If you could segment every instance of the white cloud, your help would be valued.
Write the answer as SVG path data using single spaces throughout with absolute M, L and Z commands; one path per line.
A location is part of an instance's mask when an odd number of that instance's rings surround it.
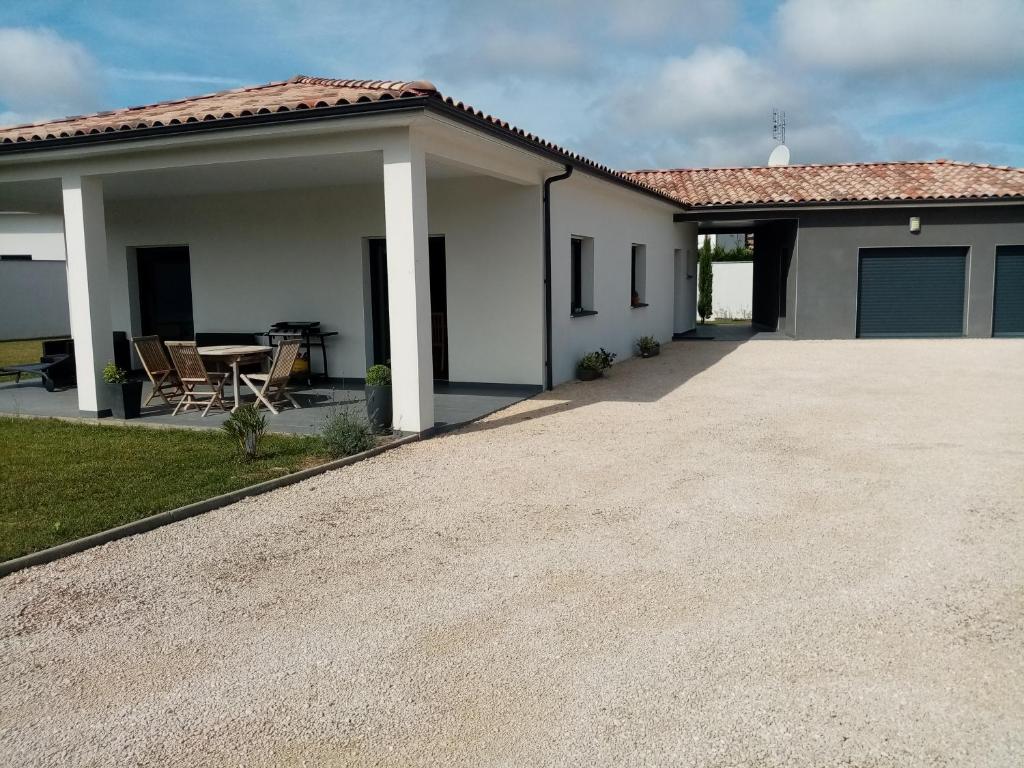
M 516 32 L 506 29 L 496 29 L 479 33 L 473 43 L 431 58 L 427 64 L 431 73 L 437 71 L 453 79 L 476 79 L 490 77 L 516 79 L 544 76 L 573 77 L 584 74 L 592 67 L 581 47 L 574 41 L 546 31 Z
M 706 40 L 714 38 L 737 20 L 738 10 L 736 0 L 715 0 L 711 3 L 704 0 L 607 0 L 603 2 L 592 0 L 579 0 L 570 3 L 579 14 L 596 14 L 606 22 L 611 34 L 624 40 L 648 41 L 667 37 Z
M 0 102 L 6 109 L 6 116 L 25 120 L 64 116 L 93 109 L 98 103 L 100 72 L 93 58 L 81 45 L 63 38 L 51 30 L 42 28 L 36 29 L 0 27 Z
M 857 132 L 843 126 L 833 112 L 809 92 L 804 82 L 789 78 L 766 62 L 732 46 L 702 46 L 686 57 L 676 57 L 665 61 L 646 87 L 638 90 L 633 83 L 622 83 L 613 99 L 608 102 L 599 121 L 612 124 L 614 131 L 590 136 L 585 142 L 604 152 L 618 154 L 614 145 L 625 137 L 628 148 L 617 161 L 635 165 L 728 165 L 764 164 L 775 143 L 771 133 L 772 109 L 783 108 L 791 115 L 790 142 L 794 147 L 794 162 L 811 162 L 864 151 L 864 141 Z
M 793 103 L 795 95 L 783 78 L 761 61 L 734 47 L 713 47 L 701 46 L 686 58 L 673 57 L 663 63 L 651 87 L 637 88 L 632 84 L 625 86 L 620 96 L 632 106 L 629 111 L 642 110 L 647 123 L 652 129 L 659 130 L 665 127 L 690 128 L 712 125 L 719 131 L 734 132 L 752 120 L 764 120 L 774 106 Z
M 237 79 L 219 76 L 192 74 L 185 72 L 142 70 L 114 67 L 109 67 L 103 70 L 107 76 L 113 79 L 147 82 L 167 83 L 202 84 L 221 86 L 227 88 L 239 86 L 243 84 Z
M 776 19 L 782 47 L 793 59 L 803 65 L 824 68 L 851 75 L 940 76 L 1010 72 L 1024 64 L 1024 4 L 1018 0 L 803 0 L 787 0 L 778 10 Z

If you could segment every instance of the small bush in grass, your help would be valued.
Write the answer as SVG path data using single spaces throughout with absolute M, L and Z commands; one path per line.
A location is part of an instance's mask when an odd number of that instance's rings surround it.
M 255 459 L 259 454 L 260 444 L 266 431 L 266 416 L 253 404 L 245 404 L 232 413 L 224 423 L 222 428 L 229 435 L 237 441 L 240 450 L 247 459 Z
M 376 441 L 367 422 L 346 408 L 339 408 L 326 419 L 321 430 L 321 438 L 328 453 L 335 458 L 341 458 L 353 455 L 368 450 L 376 445 Z

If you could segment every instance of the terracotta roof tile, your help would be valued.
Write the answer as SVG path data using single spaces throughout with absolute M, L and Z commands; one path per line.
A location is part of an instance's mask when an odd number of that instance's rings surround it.
M 251 116 L 436 94 L 434 85 L 423 81 L 409 82 L 354 80 L 334 80 L 297 75 L 289 80 L 142 106 L 137 106 L 27 125 L 0 128 L 0 144 L 35 142 L 80 136 Z
M 127 139 L 133 132 L 194 123 L 220 122 L 301 110 L 310 111 L 392 100 L 425 97 L 542 149 L 560 156 L 563 160 L 586 167 L 630 187 L 642 190 L 671 203 L 676 203 L 672 196 L 629 175 L 594 161 L 440 93 L 432 83 L 425 81 L 346 80 L 297 75 L 288 80 L 170 101 L 48 121 L 40 123 L 0 128 L 0 149 L 18 149 L 17 145 L 58 146 L 70 139 L 81 139 L 102 134 L 122 134 Z
M 651 185 L 690 207 L 745 206 L 766 204 L 808 203 L 877 202 L 911 200 L 947 200 L 1024 198 L 1024 169 L 939 160 L 927 162 L 900 162 L 762 167 L 647 170 L 627 172 L 630 177 Z

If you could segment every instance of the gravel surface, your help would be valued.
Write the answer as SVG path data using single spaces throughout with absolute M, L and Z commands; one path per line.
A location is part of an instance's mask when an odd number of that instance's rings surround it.
M 601 382 L 567 385 L 469 427 L 224 509 L 0 580 L 0 762 L 7 766 L 245 765 L 693 765 L 1020 766 L 1024 750 L 1024 343 L 1010 340 L 673 343 L 657 359 L 622 362 Z

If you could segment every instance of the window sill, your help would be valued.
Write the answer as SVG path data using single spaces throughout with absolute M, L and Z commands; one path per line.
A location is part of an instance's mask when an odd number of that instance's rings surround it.
M 634 309 L 644 308 L 649 306 L 649 303 L 640 302 L 639 303 L 631 304 L 631 308 Z
M 573 319 L 577 318 L 590 316 L 597 315 L 599 312 L 592 310 L 582 310 L 580 311 L 571 313 L 570 317 Z

